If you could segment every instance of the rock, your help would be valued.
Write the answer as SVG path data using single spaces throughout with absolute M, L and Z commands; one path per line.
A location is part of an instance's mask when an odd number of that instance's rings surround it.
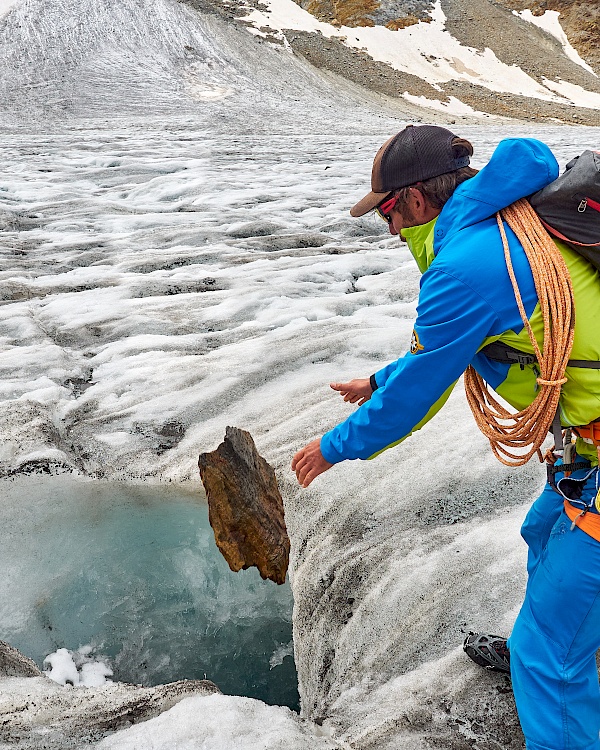
M 209 503 L 209 520 L 214 532 L 217 545 L 233 571 L 256 566 L 262 578 L 281 584 L 285 581 L 289 560 L 290 543 L 285 524 L 283 503 L 272 467 L 258 453 L 251 435 L 247 432 L 233 427 L 227 427 L 224 442 L 213 452 L 200 454 L 198 465 Z
M 0 678 L 9 677 L 32 677 L 41 676 L 42 674 L 36 664 L 30 659 L 4 641 L 0 641 Z

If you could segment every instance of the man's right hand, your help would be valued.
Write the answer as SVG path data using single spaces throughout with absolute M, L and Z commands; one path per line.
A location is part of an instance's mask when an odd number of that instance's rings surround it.
M 354 403 L 358 403 L 359 407 L 371 398 L 373 392 L 371 386 L 369 377 L 364 379 L 354 379 L 346 383 L 331 383 L 330 386 L 333 390 L 338 391 L 343 397 L 345 402 Z

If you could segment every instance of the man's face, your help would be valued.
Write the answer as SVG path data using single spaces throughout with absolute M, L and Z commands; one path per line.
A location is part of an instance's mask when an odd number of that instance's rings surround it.
M 389 224 L 390 233 L 393 235 L 401 235 L 402 229 L 417 226 L 420 222 L 418 221 L 413 209 L 410 204 L 399 204 L 390 211 L 391 222 Z
M 389 212 L 391 220 L 389 224 L 390 233 L 393 235 L 401 235 L 403 229 L 426 224 L 439 215 L 442 209 L 431 206 L 425 198 L 421 191 L 415 187 L 410 187 L 408 196 L 405 202 L 396 204 Z

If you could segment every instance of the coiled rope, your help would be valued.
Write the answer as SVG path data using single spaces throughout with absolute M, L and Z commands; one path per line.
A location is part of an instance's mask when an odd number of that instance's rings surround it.
M 574 340 L 575 314 L 572 285 L 568 269 L 560 252 L 529 203 L 523 199 L 500 211 L 496 216 L 502 239 L 506 263 L 519 310 L 539 364 L 538 392 L 531 405 L 516 413 L 510 413 L 492 394 L 487 384 L 471 366 L 466 370 L 464 379 L 467 399 L 479 428 L 489 440 L 494 454 L 505 465 L 518 466 L 527 463 L 535 453 L 543 460 L 540 448 L 546 437 L 558 408 L 562 383 L 566 383 L 565 372 Z M 524 249 L 531 268 L 543 318 L 543 351 L 541 352 L 526 314 L 512 265 L 509 246 L 502 217 L 514 232 Z

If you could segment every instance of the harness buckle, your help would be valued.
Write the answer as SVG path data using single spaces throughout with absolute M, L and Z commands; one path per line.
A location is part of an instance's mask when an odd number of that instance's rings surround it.
M 524 370 L 525 366 L 533 364 L 537 361 L 535 356 L 531 354 L 524 353 L 520 353 L 509 351 L 507 354 L 508 359 L 520 365 L 520 369 Z

